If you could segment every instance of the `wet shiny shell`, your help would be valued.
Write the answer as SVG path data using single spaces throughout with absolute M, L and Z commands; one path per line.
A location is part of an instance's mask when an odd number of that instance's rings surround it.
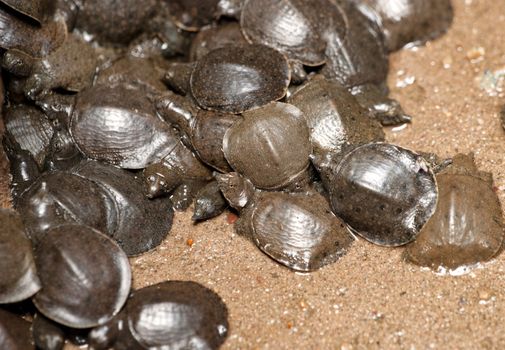
M 383 44 L 381 35 L 374 23 L 370 21 L 349 1 L 338 1 L 339 6 L 345 15 L 347 31 L 344 35 L 337 31 L 330 32 L 327 37 L 328 43 L 325 53 L 326 59 L 326 63 L 322 68 L 321 72 L 326 78 L 335 80 L 345 87 L 351 87 L 368 83 L 380 84 L 386 80 L 389 64 L 387 54 Z
M 365 110 L 347 90 L 336 82 L 331 82 L 319 76 L 310 81 L 290 96 L 288 102 L 299 108 L 305 115 L 310 131 L 310 137 L 313 148 L 313 162 L 320 171 L 329 166 L 329 161 L 338 159 L 346 148 L 375 141 L 384 141 L 384 133 L 379 122 L 371 117 L 367 110 Z
M 90 226 L 105 232 L 113 231 L 116 215 L 114 203 L 99 186 L 90 181 L 76 175 L 59 171 L 46 174 L 38 178 L 20 197 L 16 204 L 16 208 L 23 218 L 27 234 L 34 243 L 38 244 L 45 236 L 47 229 L 68 223 L 77 223 Z
M 231 114 L 200 110 L 192 123 L 191 143 L 197 154 L 202 161 L 221 172 L 228 172 L 232 170 L 225 157 L 223 151 L 223 141 L 226 131 L 240 118 Z
M 426 41 L 434 38 L 446 32 L 452 21 L 453 15 L 452 5 L 450 0 L 402 0 L 398 1 L 384 0 L 355 0 L 358 4 L 367 5 L 361 7 L 367 16 L 374 20 L 381 26 L 385 39 L 386 45 L 389 51 L 395 51 L 410 43 L 420 44 Z
M 168 281 L 135 291 L 128 301 L 126 308 L 128 320 L 127 324 L 131 333 L 136 341 L 145 348 L 150 349 L 173 348 L 209 349 L 217 349 L 224 341 L 228 332 L 228 312 L 226 306 L 218 295 L 209 289 L 195 282 L 177 281 Z
M 63 19 L 59 18 L 57 20 L 44 23 L 42 27 L 30 24 L 18 18 L 0 7 L 0 28 L 2 28 L 2 34 L 0 37 L 0 47 L 4 49 L 17 49 L 33 57 L 43 57 L 53 51 L 64 42 L 67 35 L 67 29 Z
M 217 14 L 217 5 L 220 0 L 173 0 L 168 2 L 167 2 L 170 12 L 174 19 L 176 24 L 181 28 L 188 31 L 197 31 L 202 27 L 211 23 Z
M 444 172 L 436 176 L 439 190 L 439 197 L 436 211 L 414 242 L 407 247 L 407 253 L 408 259 L 419 265 L 431 267 L 436 270 L 440 267 L 452 269 L 462 266 L 466 266 L 489 260 L 498 252 L 502 245 L 504 237 L 504 228 L 499 199 L 492 188 L 492 182 L 471 174 Z
M 158 118 L 154 107 L 142 90 L 124 86 L 109 87 L 102 85 L 98 85 L 81 93 L 77 101 L 72 118 L 70 128 L 71 133 L 79 149 L 90 158 L 107 162 L 123 168 L 136 169 L 144 168 L 149 164 L 160 160 L 168 154 L 175 146 L 179 142 L 171 127 Z
M 34 158 L 39 166 L 42 166 L 44 160 L 48 153 L 48 149 L 53 133 L 53 129 L 51 124 L 43 113 L 34 107 L 23 105 L 19 105 L 7 108 L 4 118 L 5 127 L 8 134 L 19 144 L 20 148 L 28 151 Z
M 264 192 L 255 199 L 255 207 L 252 217 L 252 239 L 261 250 L 276 261 L 294 270 L 303 271 L 311 271 L 336 261 L 340 256 L 344 255 L 354 239 L 347 229 L 346 225 L 331 212 L 328 202 L 320 195 L 316 193 L 309 194 L 291 194 L 279 192 Z
M 33 299 L 34 303 L 39 311 L 47 317 L 61 324 L 75 328 L 84 328 L 93 327 L 105 323 L 118 313 L 128 297 L 131 281 L 131 274 L 128 258 L 118 245 L 112 240 L 100 232 L 82 225 L 65 225 L 49 230 L 43 241 L 37 247 L 35 253 L 37 266 L 43 289 Z
M 344 220 L 352 230 L 373 243 L 388 246 L 399 246 L 413 241 L 428 220 L 434 213 L 437 201 L 437 187 L 434 174 L 422 157 L 409 150 L 394 145 L 383 143 L 371 143 L 357 148 L 347 154 L 337 167 L 329 188 L 332 206 L 335 214 Z
M 10 312 L 0 309 L 0 348 L 3 350 L 34 350 L 35 348 L 31 332 L 31 323 L 19 316 Z
M 145 197 L 141 180 L 129 172 L 112 166 L 94 161 L 86 161 L 79 164 L 70 170 L 74 174 L 92 182 L 101 188 L 114 202 L 114 210 L 109 209 L 109 221 L 114 219 L 114 228 L 109 234 L 120 246 L 128 256 L 138 255 L 152 249 L 160 244 L 171 229 L 173 217 L 172 202 L 166 197 L 151 200 Z
M 242 45 L 247 44 L 247 42 L 242 34 L 241 29 L 239 24 L 235 22 L 231 22 L 213 27 L 209 27 L 201 30 L 192 41 L 189 56 L 190 54 L 190 61 L 197 61 L 202 58 L 211 51 L 229 45 Z
M 263 189 L 277 189 L 288 185 L 297 177 L 309 167 L 309 159 L 312 149 L 309 137 L 309 130 L 303 113 L 296 107 L 288 104 L 275 102 L 266 106 L 243 113 L 243 120 L 238 121 L 226 132 L 223 142 L 223 150 L 226 158 L 233 169 L 246 177 L 257 187 Z
M 241 27 L 245 37 L 251 42 L 267 45 L 284 53 L 290 59 L 300 61 L 305 65 L 316 66 L 324 63 L 326 43 L 325 32 L 333 30 L 338 31 L 340 35 L 345 34 L 346 26 L 344 19 L 338 8 L 330 0 L 315 0 L 311 1 L 297 0 L 246 0 L 241 13 Z
M 7 209 L 0 209 L 0 271 L 2 271 L 0 278 L 0 304 L 18 302 L 27 299 L 36 293 L 40 288 L 40 282 L 37 274 L 32 251 L 32 246 L 30 240 L 26 237 L 22 220 L 17 212 Z
M 40 23 L 42 22 L 47 8 L 47 1 L 43 0 L 1 0 L 1 2 L 5 4 L 19 12 L 35 20 Z
M 205 109 L 216 110 L 233 113 L 239 113 L 268 103 L 282 98 L 286 93 L 290 80 L 290 71 L 288 63 L 285 57 L 277 51 L 262 45 L 242 45 L 240 46 L 229 46 L 212 51 L 198 62 L 191 76 L 191 88 L 192 94 L 198 104 Z

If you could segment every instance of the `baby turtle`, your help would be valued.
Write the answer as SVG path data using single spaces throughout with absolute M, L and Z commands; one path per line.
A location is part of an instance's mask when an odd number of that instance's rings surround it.
M 330 193 L 332 206 L 335 214 L 344 220 L 354 232 L 373 243 L 386 246 L 399 246 L 413 241 L 435 211 L 438 191 L 435 176 L 423 157 L 411 151 L 401 147 L 385 143 L 370 143 L 356 148 L 348 153 L 336 167 L 333 173 L 328 189 Z
M 7 5 L 18 12 L 31 18 L 39 23 L 42 23 L 48 9 L 48 0 L 1 0 L 1 2 Z
M 10 312 L 0 309 L 0 348 L 3 350 L 35 350 L 35 347 L 31 332 L 31 323 L 19 316 Z
M 78 97 L 70 125 L 70 132 L 80 150 L 90 158 L 107 162 L 123 168 L 134 169 L 141 169 L 152 163 L 159 161 L 166 156 L 175 148 L 179 141 L 172 128 L 157 116 L 154 106 L 147 97 L 144 90 L 130 85 L 124 85 L 111 86 L 97 85 L 80 93 Z
M 236 224 L 237 230 L 251 239 L 258 247 L 262 251 L 277 262 L 293 270 L 306 272 L 313 271 L 336 261 L 345 254 L 354 239 L 348 230 L 344 222 L 332 213 L 328 202 L 322 195 L 315 191 L 311 190 L 301 193 L 269 192 L 261 192 L 255 191 L 251 184 L 236 173 L 217 175 L 218 181 L 224 195 L 233 207 L 240 210 L 240 217 Z
M 75 328 L 88 328 L 104 324 L 117 314 L 127 300 L 130 291 L 131 277 L 130 266 L 127 256 L 115 242 L 100 232 L 82 225 L 62 225 L 48 231 L 43 241 L 37 246 L 35 251 L 36 263 L 42 285 L 42 289 L 33 299 L 34 304 L 40 312 L 50 319 L 67 326 Z
M 170 85 L 183 86 L 190 86 L 191 93 L 198 105 L 205 109 L 233 113 L 240 113 L 247 110 L 264 105 L 272 101 L 278 100 L 285 96 L 290 80 L 290 68 L 287 60 L 280 52 L 263 45 L 234 45 L 215 49 L 195 63 L 190 75 L 190 84 L 177 82 L 169 82 Z
M 313 150 L 309 138 L 309 129 L 303 113 L 296 107 L 285 103 L 273 102 L 265 106 L 243 113 L 243 119 L 237 121 L 227 130 L 223 142 L 223 149 L 226 159 L 233 169 L 249 179 L 258 188 L 271 190 L 286 187 L 298 181 L 306 174 L 310 162 L 309 156 Z
M 176 24 L 181 28 L 188 31 L 197 31 L 204 26 L 212 23 L 217 14 L 217 6 L 220 0 L 173 0 L 166 3 L 169 5 L 170 12 L 174 19 Z
M 240 20 L 243 33 L 248 41 L 266 45 L 282 52 L 291 60 L 298 61 L 305 65 L 316 66 L 323 64 L 326 60 L 325 53 L 327 43 L 326 32 L 333 30 L 341 31 L 341 35 L 346 33 L 346 25 L 345 20 L 338 7 L 329 0 L 315 0 L 309 2 L 301 0 L 245 0 L 243 7 Z
M 62 328 L 55 323 L 46 318 L 40 314 L 36 313 L 33 320 L 32 325 L 32 332 L 34 341 L 38 349 L 45 350 L 62 350 L 65 343 L 65 334 Z
M 210 219 L 219 215 L 224 211 L 227 206 L 227 203 L 222 194 L 217 181 L 213 180 L 199 190 L 195 197 L 194 210 L 192 218 L 193 221 L 201 221 Z
M 362 12 L 380 27 L 384 36 L 386 46 L 389 51 L 395 51 L 400 49 L 406 45 L 418 45 L 435 38 L 446 32 L 452 21 L 453 15 L 453 9 L 450 0 L 398 0 L 394 1 L 386 0 L 354 0 Z
M 167 281 L 134 291 L 129 299 L 125 308 L 119 316 L 106 325 L 92 330 L 89 337 L 90 346 L 96 350 L 107 349 L 111 347 L 118 350 L 157 349 L 218 349 L 224 342 L 227 336 L 229 327 L 227 307 L 219 296 L 211 290 L 197 283 L 188 281 Z
M 0 304 L 18 302 L 29 298 L 41 289 L 39 278 L 38 279 L 34 261 L 31 242 L 25 235 L 23 223 L 18 213 L 13 210 L 5 209 L 0 209 L 0 257 L 0 271 L 2 271 L 0 278 Z
M 416 264 L 429 267 L 436 270 L 440 268 L 455 269 L 461 266 L 468 266 L 491 259 L 501 248 L 504 237 L 504 228 L 500 203 L 497 195 L 493 188 L 492 174 L 477 169 L 472 154 L 468 155 L 458 154 L 453 159 L 453 163 L 436 176 L 439 190 L 439 197 L 436 211 L 414 242 L 407 246 L 407 258 Z
M 328 80 L 318 74 L 290 96 L 288 102 L 299 108 L 303 113 L 307 121 L 310 132 L 310 138 L 313 148 L 312 161 L 324 179 L 328 177 L 329 168 L 333 162 L 338 162 L 338 158 L 343 156 L 346 150 L 354 146 L 376 141 L 384 141 L 384 133 L 381 126 L 356 100 L 353 95 L 337 82 Z

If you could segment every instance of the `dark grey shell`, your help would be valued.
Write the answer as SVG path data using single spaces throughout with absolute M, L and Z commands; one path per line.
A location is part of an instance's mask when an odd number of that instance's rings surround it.
M 286 93 L 290 80 L 290 69 L 287 60 L 280 52 L 263 45 L 241 45 L 239 46 L 228 46 L 212 51 L 203 58 L 197 62 L 196 66 L 192 73 L 190 82 L 192 95 L 200 106 L 205 109 L 234 113 L 239 113 L 268 103 L 282 98 Z
M 307 124 L 302 112 L 295 106 L 283 103 L 274 102 L 262 107 L 243 113 L 243 119 L 236 122 L 226 132 L 223 142 L 223 150 L 226 158 L 233 169 L 246 177 L 257 187 L 263 189 L 277 189 L 287 186 L 308 169 L 309 163 L 309 156 L 312 151 Z
M 18 105 L 7 108 L 4 118 L 6 133 L 23 149 L 29 152 L 35 159 L 39 167 L 42 165 L 48 153 L 48 149 L 53 133 L 53 129 L 50 122 L 41 111 L 34 107 L 23 105 Z
M 409 44 L 421 44 L 428 40 L 435 38 L 446 32 L 452 22 L 453 14 L 453 9 L 450 0 L 403 0 L 399 1 L 381 0 L 354 0 L 359 6 L 362 12 L 381 27 L 383 33 L 386 46 L 389 51 L 395 51 Z
M 67 28 L 63 19 L 59 18 L 53 21 L 46 22 L 41 26 L 37 26 L 26 22 L 0 7 L 0 28 L 2 28 L 2 34 L 0 37 L 0 47 L 4 49 L 17 49 L 33 57 L 43 57 L 56 49 L 65 41 L 67 34 Z
M 70 170 L 74 174 L 92 182 L 101 188 L 114 202 L 114 210 L 110 209 L 108 214 L 109 222 L 113 220 L 114 226 L 107 233 L 115 240 L 128 256 L 134 256 L 150 250 L 159 245 L 169 232 L 172 225 L 173 215 L 172 202 L 166 197 L 151 200 L 146 198 L 144 194 L 142 181 L 130 172 L 105 164 L 94 161 L 86 161 L 79 164 Z
M 343 152 L 350 147 L 371 142 L 384 140 L 384 133 L 379 122 L 371 117 L 368 111 L 361 107 L 354 97 L 344 87 L 333 81 L 329 81 L 318 75 L 304 85 L 288 98 L 288 102 L 296 106 L 304 113 L 310 132 L 310 137 L 313 148 L 313 162 L 319 171 L 327 171 L 331 163 L 338 161 L 339 157 L 343 156 Z
M 453 269 L 463 266 L 467 266 L 488 260 L 497 254 L 502 246 L 504 235 L 504 227 L 500 203 L 497 195 L 493 190 L 493 186 L 491 174 L 478 171 L 473 160 L 473 156 L 461 155 L 453 157 L 453 164 L 437 175 L 439 194 L 437 209 L 414 242 L 407 246 L 407 256 L 410 261 L 422 266 L 427 266 L 436 270 L 441 267 Z
M 42 241 L 48 229 L 67 223 L 76 223 L 89 226 L 104 232 L 114 232 L 116 215 L 114 202 L 100 187 L 89 180 L 66 172 L 57 171 L 42 175 L 20 196 L 16 203 L 16 208 L 21 215 L 28 235 L 35 245 Z
M 35 350 L 35 348 L 31 332 L 31 323 L 19 316 L 10 312 L 0 309 L 0 348 L 3 350 Z
M 50 319 L 67 326 L 75 328 L 89 328 L 105 323 L 118 313 L 126 301 L 130 292 L 131 278 L 130 266 L 127 256 L 114 241 L 98 231 L 82 225 L 63 225 L 49 230 L 44 239 L 35 250 L 36 262 L 42 286 L 41 290 L 33 299 L 34 304 L 40 312 Z
M 137 344 L 146 349 L 176 348 L 207 349 L 218 349 L 226 338 L 229 329 L 227 307 L 219 296 L 211 290 L 195 282 L 183 281 L 167 281 L 135 291 L 126 306 L 127 320 L 127 327 Z
M 192 41 L 189 56 L 190 61 L 198 61 L 210 52 L 216 49 L 229 45 L 242 45 L 247 44 L 247 42 L 242 34 L 241 29 L 239 24 L 235 22 L 228 22 L 220 25 L 202 29 L 195 37 Z
M 223 140 L 226 132 L 240 117 L 232 114 L 200 110 L 192 122 L 192 130 L 190 140 L 192 145 L 198 156 L 203 162 L 221 172 L 228 172 L 232 170 L 225 157 L 223 151 Z
M 18 213 L 12 210 L 6 209 L 0 209 L 0 257 L 0 271 L 3 271 L 0 275 L 0 304 L 18 302 L 29 298 L 41 289 L 41 285 L 37 274 L 32 251 L 32 246 L 30 240 L 26 237 L 22 221 Z
M 170 12 L 174 19 L 176 24 L 181 28 L 188 31 L 197 31 L 202 27 L 211 23 L 217 17 L 217 5 L 220 0 L 172 0 L 167 2 Z
M 303 271 L 312 271 L 334 262 L 344 255 L 354 239 L 343 222 L 332 213 L 328 203 L 324 197 L 317 193 L 290 194 L 281 192 L 262 192 L 254 200 L 255 207 L 251 216 L 252 239 L 262 251 L 276 261 L 294 270 Z
M 306 65 L 313 66 L 321 65 L 325 62 L 326 36 L 326 31 L 338 31 L 339 35 L 344 35 L 346 31 L 346 25 L 344 17 L 337 7 L 329 0 L 315 0 L 311 1 L 295 0 L 246 0 L 243 6 L 240 23 L 245 37 L 251 42 L 266 45 L 284 53 L 289 59 L 299 61 Z
M 171 152 L 179 141 L 172 128 L 158 117 L 154 107 L 147 97 L 145 91 L 125 85 L 111 87 L 103 85 L 97 85 L 79 94 L 70 125 L 71 134 L 80 150 L 90 158 L 110 163 L 123 168 L 136 169 L 141 169 L 154 162 L 159 161 Z
M 399 246 L 413 241 L 435 211 L 437 200 L 437 186 L 434 174 L 422 157 L 405 148 L 385 143 L 371 143 L 356 148 L 347 154 L 335 169 L 329 190 L 334 213 L 345 221 L 353 231 L 373 243 L 388 246 Z
M 76 24 L 76 28 L 93 36 L 97 41 L 107 43 L 127 44 L 136 36 L 141 33 L 149 20 L 156 11 L 157 0 L 145 0 L 141 1 L 135 0 L 122 0 L 120 6 L 116 0 L 86 0 L 80 8 Z
M 328 34 L 327 39 L 328 44 L 325 51 L 326 63 L 322 68 L 321 72 L 326 78 L 335 80 L 345 87 L 351 87 L 368 83 L 379 84 L 385 82 L 387 76 L 389 63 L 386 51 L 383 45 L 381 34 L 373 22 L 370 21 L 358 10 L 355 5 L 348 1 L 339 0 L 337 2 L 343 13 L 345 14 L 347 31 L 343 34 L 338 31 L 333 31 Z

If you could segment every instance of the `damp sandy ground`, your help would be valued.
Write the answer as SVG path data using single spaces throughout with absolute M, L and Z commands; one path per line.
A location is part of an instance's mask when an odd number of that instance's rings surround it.
M 135 287 L 141 287 L 166 280 L 194 280 L 213 289 L 222 296 L 229 308 L 231 329 L 223 349 L 505 349 L 505 335 L 503 321 L 505 314 L 505 253 L 481 268 L 459 277 L 441 276 L 406 263 L 402 257 L 402 249 L 385 249 L 360 241 L 337 263 L 310 274 L 294 273 L 276 264 L 247 241 L 235 234 L 225 215 L 196 226 L 191 224 L 189 212 L 175 216 L 174 228 L 164 243 L 154 251 L 132 260 Z M 405 50 L 392 56 L 389 83 L 392 93 L 415 118 L 412 124 L 401 130 L 388 130 L 387 135 L 390 142 L 416 149 L 449 156 L 457 152 L 474 152 L 479 166 L 493 173 L 500 199 L 505 205 L 505 165 L 502 160 L 505 149 L 505 133 L 500 126 L 498 116 L 500 103 L 505 103 L 500 75 L 505 73 L 505 41 L 502 36 L 505 23 L 505 2 L 501 0 L 454 0 L 456 14 L 452 28 L 446 36 L 416 50 Z M 195 241 L 191 248 L 187 243 L 188 238 Z M 0 185 L 6 185 L 5 176 Z

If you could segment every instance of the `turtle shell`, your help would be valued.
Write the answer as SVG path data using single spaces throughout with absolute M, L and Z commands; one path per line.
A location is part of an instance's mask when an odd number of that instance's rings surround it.
M 31 18 L 40 23 L 43 21 L 45 13 L 47 6 L 47 0 L 1 0 L 1 2 L 5 4 L 19 12 Z
M 167 3 L 171 14 L 177 26 L 188 31 L 197 31 L 202 27 L 211 23 L 217 17 L 217 6 L 220 0 L 172 0 Z
M 331 0 L 315 0 L 311 1 L 297 0 L 246 0 L 242 9 L 240 22 L 243 33 L 247 40 L 254 43 L 263 44 L 278 50 L 285 54 L 289 59 L 299 61 L 306 65 L 313 66 L 321 65 L 325 62 L 326 36 L 326 31 L 335 30 L 341 35 L 345 35 L 346 29 L 345 19 L 338 7 L 333 4 Z
M 347 154 L 336 168 L 329 185 L 332 206 L 335 214 L 344 220 L 352 230 L 373 243 L 386 246 L 399 246 L 413 241 L 434 212 L 437 204 L 437 186 L 434 174 L 422 157 L 409 150 L 394 145 L 383 143 L 371 143 L 356 148 Z
M 2 34 L 0 37 L 0 47 L 4 49 L 17 49 L 33 57 L 43 57 L 58 48 L 65 40 L 67 36 L 67 28 L 63 18 L 58 18 L 53 21 L 45 22 L 41 27 L 26 22 L 0 7 L 0 26 L 2 29 Z
M 0 209 L 0 256 L 2 257 L 0 261 L 0 269 L 2 273 L 0 276 L 0 304 L 18 302 L 26 299 L 30 297 L 40 290 L 40 282 L 38 278 L 34 261 L 31 242 L 25 235 L 23 223 L 18 213 L 13 210 L 5 209 Z
M 142 181 L 133 174 L 121 169 L 94 161 L 84 161 L 70 170 L 74 174 L 92 182 L 98 186 L 113 199 L 115 206 L 115 225 L 113 230 L 107 233 L 121 246 L 128 256 L 138 255 L 152 249 L 160 244 L 167 235 L 171 228 L 173 216 L 172 202 L 166 197 L 149 200 L 144 194 Z
M 228 162 L 233 169 L 247 178 L 257 187 L 263 189 L 278 189 L 287 186 L 301 174 L 305 172 L 309 165 L 309 156 L 313 150 L 309 138 L 309 130 L 303 113 L 295 106 L 283 103 L 273 102 L 266 106 L 245 112 L 242 119 L 237 121 L 226 131 L 223 142 L 223 151 Z
M 104 324 L 117 314 L 127 300 L 130 291 L 131 279 L 130 265 L 127 256 L 113 240 L 98 231 L 83 225 L 63 225 L 49 230 L 44 239 L 35 249 L 36 263 L 41 281 L 42 289 L 33 299 L 34 304 L 41 313 L 50 319 L 66 326 L 77 328 L 88 328 Z
M 229 329 L 227 307 L 219 296 L 209 289 L 197 283 L 188 281 L 167 281 L 135 291 L 126 306 L 127 319 L 126 323 L 130 333 L 139 345 L 146 349 L 178 348 L 205 349 L 218 349 L 226 338 Z
M 135 169 L 141 169 L 154 162 L 159 161 L 171 152 L 179 141 L 172 128 L 158 117 L 153 104 L 146 96 L 145 91 L 126 85 L 119 85 L 111 87 L 103 85 L 97 85 L 79 94 L 70 125 L 71 134 L 81 152 L 90 158 L 107 162 L 122 168 Z
M 241 31 L 240 25 L 235 22 L 230 22 L 213 27 L 204 28 L 196 35 L 192 42 L 189 56 L 191 61 L 197 61 L 202 58 L 211 51 L 229 45 L 242 45 L 247 43 Z
M 460 164 L 460 160 L 471 157 L 459 155 L 454 158 L 453 164 L 437 176 L 439 197 L 436 211 L 414 242 L 407 246 L 407 258 L 420 266 L 427 266 L 435 270 L 441 267 L 453 269 L 463 266 L 467 266 L 488 260 L 495 256 L 502 246 L 504 235 L 504 228 L 500 204 L 497 194 L 493 189 L 491 176 L 487 180 L 466 168 L 461 171 L 451 171 Z M 473 163 L 473 159 L 469 162 Z
M 227 46 L 210 52 L 197 63 L 191 75 L 190 85 L 192 94 L 198 104 L 205 109 L 234 113 L 238 113 L 261 106 L 285 96 L 290 80 L 290 69 L 287 60 L 280 52 L 263 45 L 239 45 L 235 46 Z
M 294 270 L 303 271 L 313 271 L 323 266 L 334 262 L 344 255 L 354 239 L 346 227 L 343 221 L 336 217 L 331 211 L 328 203 L 324 197 L 317 193 L 305 194 L 292 194 L 280 192 L 262 192 L 255 199 L 255 207 L 251 218 L 253 231 L 252 239 L 262 251 L 276 261 Z
M 7 311 L 0 309 L 0 348 L 3 350 L 35 350 L 31 329 L 31 323 L 22 318 L 22 317 Z

